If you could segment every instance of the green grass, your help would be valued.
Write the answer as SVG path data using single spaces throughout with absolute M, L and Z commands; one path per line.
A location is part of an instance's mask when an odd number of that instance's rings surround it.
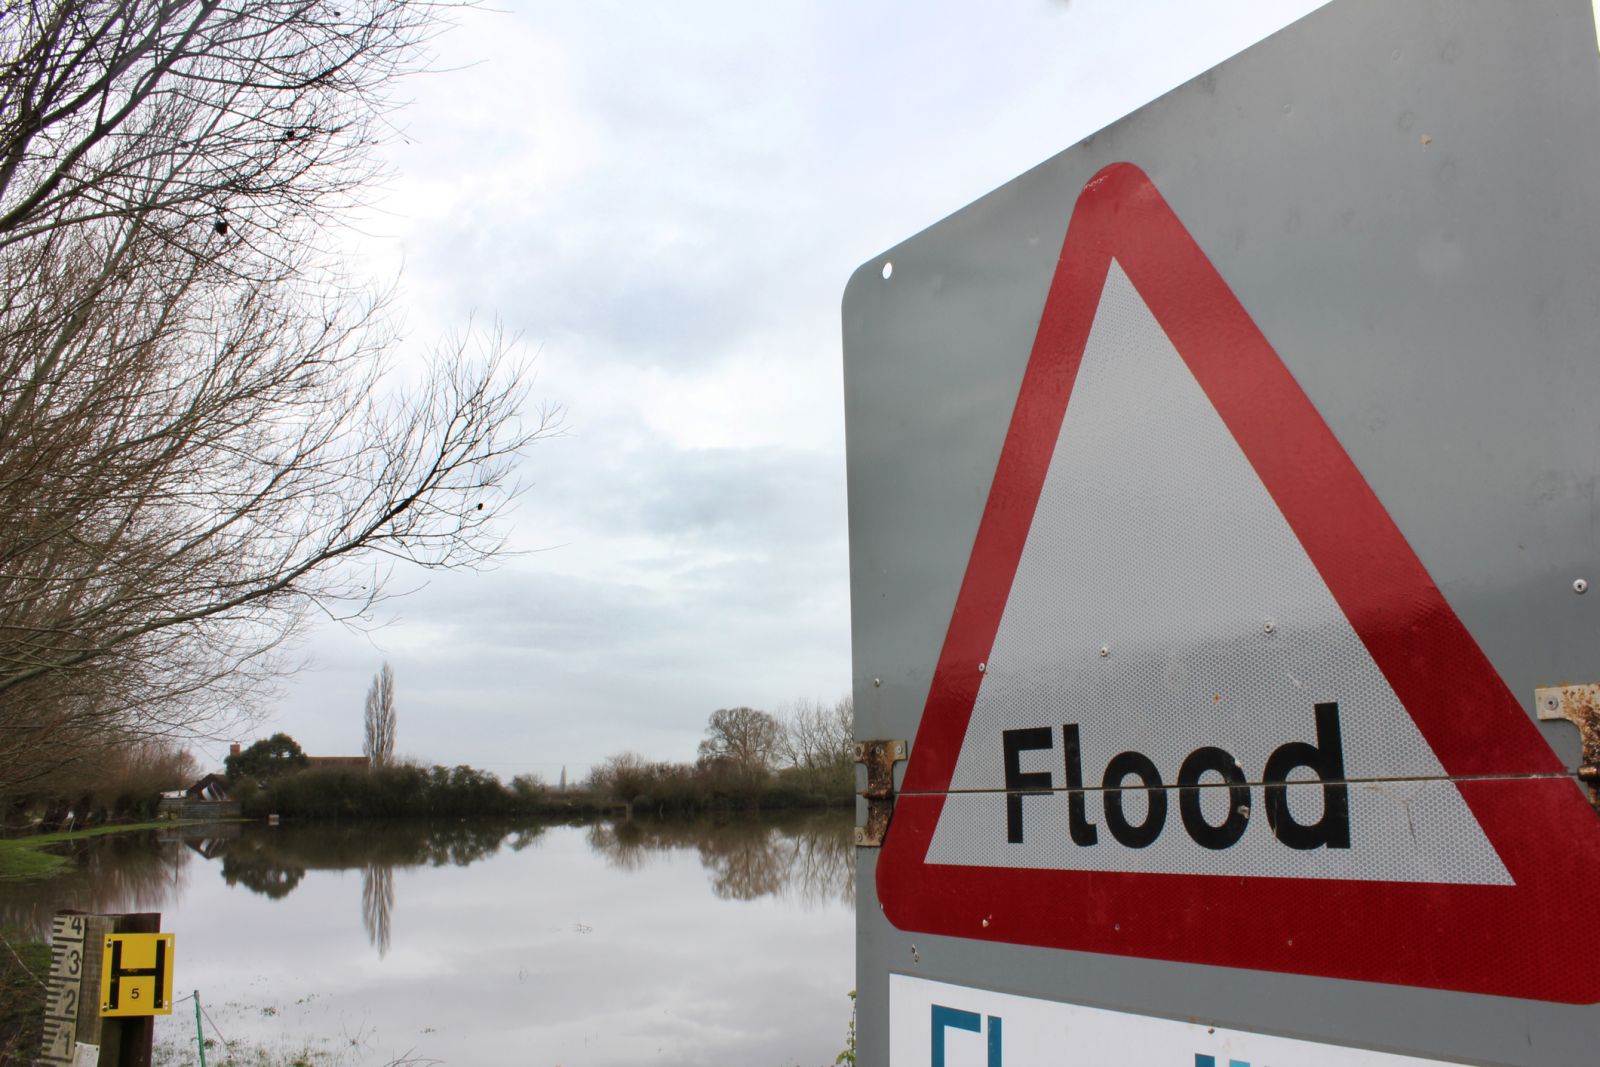
M 30 1063 L 37 1054 L 42 1030 L 45 987 L 50 961 L 50 951 L 47 943 L 28 940 L 22 932 L 14 929 L 0 929 L 0 974 L 0 1063 L 12 1057 L 12 1062 Z
M 69 858 L 34 847 L 10 847 L 12 842 L 0 842 L 0 882 L 16 882 L 37 880 L 52 877 L 72 865 Z
M 0 883 L 37 880 L 51 877 L 71 866 L 70 858 L 46 850 L 55 845 L 74 840 L 114 834 L 194 824 L 195 820 L 184 822 L 169 820 L 99 826 L 83 830 L 40 834 L 20 838 L 0 839 Z

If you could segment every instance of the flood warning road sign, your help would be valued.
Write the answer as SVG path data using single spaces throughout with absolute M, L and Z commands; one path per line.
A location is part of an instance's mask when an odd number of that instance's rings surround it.
M 1083 187 L 1072 216 L 937 665 L 877 872 L 877 897 L 899 929 L 1017 944 L 1567 1002 L 1600 1002 L 1600 970 L 1551 965 L 1600 911 L 1600 821 L 1299 385 L 1151 180 L 1132 163 L 1105 167 Z

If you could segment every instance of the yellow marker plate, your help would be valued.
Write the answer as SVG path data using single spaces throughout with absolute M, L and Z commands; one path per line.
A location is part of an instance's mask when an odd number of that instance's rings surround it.
M 106 935 L 103 950 L 100 987 L 100 1015 L 107 1017 L 171 1014 L 173 979 L 174 934 L 153 934 L 121 933 Z

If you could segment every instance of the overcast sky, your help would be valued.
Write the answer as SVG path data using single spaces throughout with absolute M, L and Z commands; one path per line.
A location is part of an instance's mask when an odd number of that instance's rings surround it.
M 396 584 L 420 589 L 392 606 L 371 634 L 327 625 L 301 647 L 308 665 L 270 702 L 255 737 L 286 729 L 313 754 L 359 754 L 364 690 L 385 658 L 397 672 L 398 751 L 418 759 L 557 779 L 627 749 L 658 759 L 691 760 L 710 711 L 742 703 L 779 712 L 798 697 L 834 701 L 850 688 L 849 604 L 839 303 L 850 272 L 864 261 L 1316 7 L 1319 0 L 1017 0 L 985 4 L 937 2 L 512 0 L 497 11 L 467 11 L 437 45 L 436 72 L 413 80 L 387 158 L 394 170 L 360 229 L 361 264 L 382 278 L 397 273 L 409 344 L 423 345 L 473 322 L 501 321 L 537 360 L 536 399 L 564 408 L 566 435 L 534 446 L 521 471 L 529 489 L 505 520 L 517 556 L 488 574 L 396 575 Z M 219 763 L 225 743 L 200 747 Z

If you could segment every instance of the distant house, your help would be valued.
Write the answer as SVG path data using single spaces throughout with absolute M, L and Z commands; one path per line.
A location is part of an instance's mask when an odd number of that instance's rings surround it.
M 157 811 L 162 815 L 185 820 L 202 819 L 237 818 L 242 814 L 240 801 L 229 799 L 226 777 L 213 773 L 204 776 L 183 790 L 163 792 Z
M 184 790 L 182 795 L 192 800 L 211 801 L 224 801 L 229 799 L 227 779 L 222 774 L 210 773 L 199 779 Z

